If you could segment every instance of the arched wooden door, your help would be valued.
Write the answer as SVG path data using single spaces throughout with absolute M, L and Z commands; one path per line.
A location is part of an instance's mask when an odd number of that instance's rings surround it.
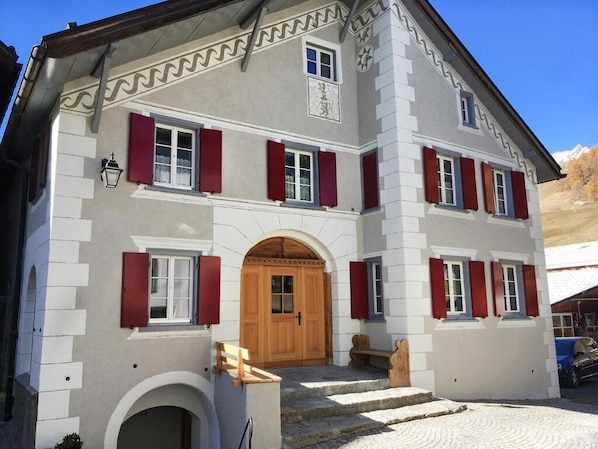
M 243 264 L 241 283 L 241 314 L 240 345 L 249 349 L 252 364 L 261 368 L 323 364 L 327 361 L 326 315 L 327 311 L 326 302 L 324 265 L 311 250 L 296 241 L 283 238 L 275 238 L 263 242 L 250 251 Z

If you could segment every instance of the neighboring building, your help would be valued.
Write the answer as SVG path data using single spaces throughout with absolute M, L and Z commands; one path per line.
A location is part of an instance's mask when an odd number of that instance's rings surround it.
M 16 331 L 16 316 L 17 312 L 13 307 L 19 303 L 11 299 L 19 297 L 16 290 L 18 282 L 13 277 L 17 272 L 17 263 L 18 239 L 10 239 L 6 236 L 18 236 L 22 216 L 11 217 L 3 212 L 0 216 L 0 227 L 5 233 L 0 243 L 0 296 L 0 391 L 6 391 L 8 378 L 14 373 L 9 372 L 9 367 L 14 365 L 13 361 L 14 355 L 11 351 L 14 346 Z M 12 210 L 18 213 L 21 208 L 19 192 L 11 192 L 26 186 L 27 174 L 25 170 L 18 170 L 19 164 L 14 165 L 0 157 L 0 193 L 0 211 Z M 18 57 L 14 48 L 6 45 L 0 40 L 0 126 L 3 121 L 22 67 L 17 61 Z
M 549 248 L 546 249 L 546 255 L 547 275 L 555 336 L 587 335 L 598 338 L 598 241 Z
M 395 338 L 409 341 L 411 384 L 454 399 L 559 397 L 559 393 L 537 188 L 537 183 L 561 177 L 558 165 L 427 1 L 423 0 L 353 3 L 317 1 L 242 2 L 174 0 L 45 36 L 32 53 L 21 89 L 28 95 L 16 102 L 2 145 L 2 159 L 31 164 L 29 190 L 22 198 L 26 220 L 22 262 L 14 266 L 23 272 L 19 298 L 20 318 L 16 364 L 15 408 L 23 447 L 48 448 L 67 432 L 80 431 L 87 447 L 135 447 L 163 447 L 160 435 L 181 435 L 181 447 L 219 447 L 220 434 L 233 431 L 216 412 L 212 367 L 218 340 L 248 347 L 254 364 L 264 368 L 329 363 L 347 366 L 353 334 L 367 333 L 373 346 L 390 349 Z M 98 172 L 110 154 L 124 171 L 117 188 L 106 188 Z M 13 206 L 5 213 L 16 219 L 21 211 Z

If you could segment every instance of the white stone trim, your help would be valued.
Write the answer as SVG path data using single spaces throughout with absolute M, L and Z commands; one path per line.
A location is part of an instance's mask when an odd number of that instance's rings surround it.
M 164 338 L 195 338 L 200 337 L 204 338 L 210 336 L 210 331 L 204 328 L 200 329 L 194 328 L 196 329 L 164 330 L 160 330 L 156 325 L 156 331 L 150 331 L 140 332 L 138 327 L 134 328 L 132 333 L 127 338 L 127 340 L 161 339 Z
M 497 328 L 533 328 L 537 327 L 536 320 L 532 318 L 524 318 L 520 319 L 514 318 L 501 318 L 497 324 Z
M 479 319 L 465 320 L 459 320 L 457 319 L 453 320 L 447 319 L 442 320 L 438 320 L 434 329 L 436 331 L 451 331 L 474 330 L 482 330 L 487 329 L 483 321 Z
M 212 248 L 212 242 L 209 240 L 160 237 L 148 236 L 130 236 L 134 243 L 138 248 L 140 252 L 147 252 L 148 248 L 155 249 L 179 250 L 194 251 L 205 253 L 209 253 Z
M 442 258 L 442 256 L 466 257 L 472 260 L 476 260 L 477 256 L 478 250 L 469 248 L 446 247 L 438 246 L 430 246 L 430 248 L 434 254 L 435 258 Z
M 505 260 L 513 260 L 522 262 L 523 264 L 527 264 L 530 256 L 529 254 L 523 253 L 506 252 L 500 251 L 491 251 L 491 255 L 493 259 L 493 261 L 498 262 L 500 259 Z
M 487 221 L 488 224 L 492 224 L 511 227 L 516 228 L 525 228 L 525 225 L 522 220 L 515 219 L 508 217 L 502 217 L 493 215 L 489 215 Z
M 431 215 L 437 215 L 466 220 L 475 220 L 475 217 L 472 211 L 463 209 L 455 210 L 448 207 L 440 207 L 432 203 L 426 212 Z
M 127 108 L 139 111 L 148 116 L 152 113 L 202 124 L 206 127 L 211 127 L 219 129 L 226 129 L 240 132 L 252 135 L 258 135 L 277 142 L 286 141 L 292 141 L 301 144 L 323 148 L 332 151 L 344 153 L 358 154 L 372 148 L 376 148 L 376 143 L 371 142 L 363 145 L 363 146 L 351 145 L 340 142 L 323 139 L 311 139 L 302 134 L 293 133 L 283 130 L 260 126 L 247 122 L 243 122 L 205 114 L 201 114 L 171 106 L 166 106 L 151 102 L 142 98 L 126 102 L 123 106 Z
M 122 425 L 127 418 L 129 412 L 138 400 L 151 391 L 164 386 L 176 384 L 187 385 L 196 391 L 198 399 L 198 408 L 195 412 L 200 419 L 201 427 L 201 447 L 208 447 L 212 449 L 220 449 L 220 432 L 218 420 L 214 404 L 214 397 L 213 386 L 209 381 L 195 373 L 183 371 L 176 371 L 159 374 L 146 379 L 136 385 L 123 395 L 109 418 L 104 437 L 103 449 L 113 449 L 117 447 L 118 436 Z

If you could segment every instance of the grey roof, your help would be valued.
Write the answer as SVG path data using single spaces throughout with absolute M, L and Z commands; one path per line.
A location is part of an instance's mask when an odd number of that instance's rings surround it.
M 548 271 L 547 276 L 550 301 L 551 305 L 579 294 L 598 286 L 598 267 L 593 268 L 570 269 L 564 270 Z
M 555 270 L 567 268 L 598 267 L 598 240 L 592 242 L 588 242 L 568 245 L 548 248 L 545 249 L 546 262 L 547 270 Z

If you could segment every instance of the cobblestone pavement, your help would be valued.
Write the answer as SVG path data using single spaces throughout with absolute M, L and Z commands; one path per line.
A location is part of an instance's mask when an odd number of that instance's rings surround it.
M 318 449 L 500 449 L 598 449 L 598 403 L 591 399 L 592 391 L 589 386 L 583 389 L 583 385 L 577 390 L 562 389 L 563 395 L 577 395 L 578 403 L 568 399 L 557 399 L 544 401 L 467 403 L 469 410 L 457 414 L 425 419 L 389 426 L 383 429 L 351 435 L 315 445 L 310 447 Z M 0 449 L 12 449 L 16 447 L 14 436 L 14 421 L 4 422 L 0 420 Z M 586 403 L 578 399 L 585 399 L 593 403 Z
M 513 403 L 467 403 L 469 409 L 462 413 L 426 419 L 393 425 L 386 428 L 354 435 L 350 435 L 312 446 L 318 449 L 418 449 L 438 448 L 443 449 L 578 449 L 598 449 L 598 404 L 579 404 L 566 399 Z

